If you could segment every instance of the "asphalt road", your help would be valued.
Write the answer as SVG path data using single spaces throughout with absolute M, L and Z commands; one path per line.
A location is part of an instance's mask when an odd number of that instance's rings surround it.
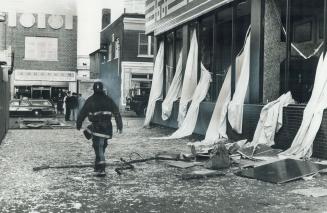
M 135 171 L 126 171 L 120 176 L 115 173 L 114 166 L 107 168 L 107 175 L 104 179 L 93 176 L 92 168 L 51 169 L 34 172 L 32 168 L 43 164 L 54 165 L 61 165 L 85 163 L 93 163 L 94 155 L 90 142 L 86 140 L 80 132 L 73 129 L 42 129 L 34 130 L 28 129 L 18 130 L 20 129 L 10 130 L 6 138 L 0 146 L 0 212 L 161 212 L 229 212 L 327 212 L 327 197 L 314 198 L 288 193 L 292 190 L 313 187 L 323 187 L 327 189 L 327 176 L 320 176 L 308 181 L 301 180 L 279 185 L 238 177 L 233 174 L 237 167 L 223 171 L 227 176 L 193 180 L 182 180 L 181 175 L 189 170 L 199 169 L 199 167 L 184 170 L 171 167 L 162 162 L 153 162 L 135 164 Z M 150 157 L 161 151 L 176 152 L 189 152 L 186 143 L 194 139 L 190 138 L 175 140 L 154 140 L 149 138 L 170 134 L 172 130 L 158 127 L 147 129 L 142 129 L 142 119 L 131 117 L 124 117 L 124 134 L 114 136 L 110 143 L 106 153 L 107 162 L 113 162 L 121 157 L 137 159 L 137 155 L 130 155 L 134 151 L 145 157 Z

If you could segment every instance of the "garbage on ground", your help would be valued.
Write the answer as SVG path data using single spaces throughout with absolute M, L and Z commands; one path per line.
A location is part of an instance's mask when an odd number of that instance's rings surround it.
M 173 160 L 177 160 L 181 158 L 181 154 L 179 153 L 174 153 L 164 152 L 160 152 L 156 154 L 156 157 L 161 158 L 165 158 Z
M 167 162 L 166 163 L 166 164 L 173 167 L 180 168 L 184 169 L 189 168 L 196 166 L 202 166 L 205 164 L 201 162 L 191 162 L 175 161 L 169 161 Z
M 32 129 L 42 129 L 47 128 L 45 129 L 66 128 L 72 128 L 72 126 L 59 121 L 60 120 L 55 119 L 43 118 L 40 118 L 36 119 L 18 119 L 16 122 L 17 125 L 16 125 L 11 128 L 16 128 L 23 129 L 27 128 Z
M 288 182 L 290 181 L 299 179 L 303 177 L 308 176 L 315 174 L 319 172 L 319 170 L 326 169 L 327 165 L 316 164 L 309 161 L 304 161 L 292 159 L 283 159 L 285 160 L 280 160 L 272 163 L 259 166 L 242 170 L 234 174 L 240 176 L 255 179 L 261 180 L 267 182 L 275 183 L 279 184 Z
M 312 188 L 302 189 L 298 189 L 287 192 L 290 193 L 303 195 L 309 197 L 316 197 L 314 198 L 320 197 L 327 196 L 327 189 L 322 187 L 310 187 Z
M 225 173 L 219 171 L 206 169 L 202 169 L 200 170 L 196 170 L 186 173 L 181 176 L 181 178 L 185 180 L 190 179 L 199 179 L 213 177 L 225 176 Z
M 208 162 L 205 165 L 206 168 L 216 170 L 227 168 L 229 168 L 231 164 L 231 162 L 229 154 L 227 149 L 224 143 L 218 143 L 210 154 L 210 158 Z

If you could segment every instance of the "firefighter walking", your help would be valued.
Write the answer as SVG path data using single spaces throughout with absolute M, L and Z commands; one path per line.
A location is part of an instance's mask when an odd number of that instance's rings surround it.
M 83 107 L 79 113 L 76 123 L 77 130 L 81 129 L 83 121 L 87 116 L 91 124 L 84 130 L 84 134 L 87 139 L 92 139 L 94 151 L 96 156 L 94 170 L 97 176 L 105 176 L 105 150 L 108 144 L 108 139 L 112 139 L 113 127 L 112 129 L 111 117 L 114 116 L 117 127 L 117 132 L 122 134 L 122 119 L 117 106 L 112 99 L 105 94 L 103 88 L 102 82 L 95 82 L 93 86 L 94 94 L 87 99 Z

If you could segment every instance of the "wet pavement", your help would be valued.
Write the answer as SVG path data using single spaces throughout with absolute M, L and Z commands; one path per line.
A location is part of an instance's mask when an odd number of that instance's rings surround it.
M 327 176 L 323 175 L 308 181 L 301 180 L 279 185 L 259 181 L 235 176 L 230 169 L 224 171 L 227 176 L 192 180 L 182 180 L 181 175 L 185 172 L 199 168 L 180 169 L 171 167 L 162 162 L 151 162 L 135 164 L 135 171 L 126 171 L 120 176 L 115 173 L 115 166 L 107 167 L 107 176 L 103 178 L 93 177 L 92 168 L 51 169 L 34 172 L 32 168 L 43 164 L 56 165 L 87 163 L 92 163 L 94 156 L 90 141 L 85 140 L 82 133 L 74 129 L 16 129 L 10 131 L 0 147 L 0 212 L 161 212 L 306 212 L 327 212 L 327 197 L 314 198 L 288 193 L 292 190 L 313 187 L 323 187 L 327 189 Z M 159 127 L 148 129 L 142 129 L 142 119 L 134 117 L 124 117 L 124 131 L 122 135 L 115 134 L 108 147 L 106 155 L 107 160 L 111 162 L 120 157 L 138 159 L 137 155 L 130 155 L 134 151 L 145 157 L 151 157 L 158 152 L 162 151 L 175 152 L 189 152 L 186 143 L 195 139 L 190 138 L 175 140 L 154 140 L 149 138 L 170 134 L 172 130 Z

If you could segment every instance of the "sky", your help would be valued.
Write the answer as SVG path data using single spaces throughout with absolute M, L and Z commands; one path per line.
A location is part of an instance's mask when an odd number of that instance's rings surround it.
M 14 11 L 18 12 L 41 13 L 55 14 L 62 15 L 69 14 L 74 15 L 78 15 L 78 40 L 77 55 L 88 55 L 92 52 L 96 50 L 100 47 L 101 16 L 101 12 L 102 8 L 111 8 L 111 20 L 113 21 L 119 17 L 123 13 L 124 9 L 124 4 L 127 0 L 94 0 L 0 0 L 0 12 L 7 12 Z

